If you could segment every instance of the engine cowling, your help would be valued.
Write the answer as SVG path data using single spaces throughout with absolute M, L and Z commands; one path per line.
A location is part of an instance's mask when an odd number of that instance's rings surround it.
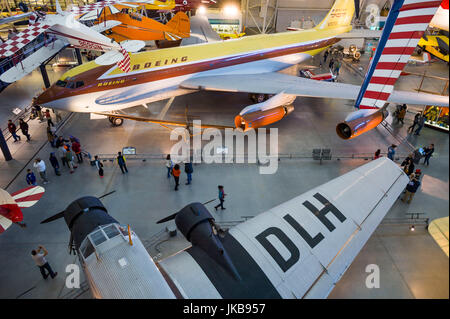
M 343 122 L 338 124 L 336 128 L 337 135 L 343 139 L 350 139 L 360 135 L 376 127 L 387 117 L 388 113 L 386 109 L 382 108 L 383 109 L 369 109 L 359 110 L 350 114 Z
M 242 115 L 240 114 L 235 117 L 235 124 L 236 128 L 245 132 L 249 130 L 254 129 L 265 126 L 271 124 L 280 120 L 290 113 L 294 110 L 294 105 L 288 105 L 286 106 L 279 106 L 263 111 L 259 110 L 252 112 L 246 113 Z

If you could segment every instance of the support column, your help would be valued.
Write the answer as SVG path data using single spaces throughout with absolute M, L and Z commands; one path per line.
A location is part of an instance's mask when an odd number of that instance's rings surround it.
M 78 65 L 82 65 L 83 64 L 82 60 L 82 56 L 81 55 L 80 49 L 76 48 L 75 49 L 76 56 L 78 64 Z
M 41 64 L 40 67 L 41 74 L 44 82 L 45 87 L 48 88 L 50 87 L 50 83 L 46 69 L 44 64 Z
M 1 149 L 6 161 L 8 161 L 12 160 L 12 156 L 10 152 L 9 148 L 4 137 L 2 130 L 0 130 L 0 149 Z

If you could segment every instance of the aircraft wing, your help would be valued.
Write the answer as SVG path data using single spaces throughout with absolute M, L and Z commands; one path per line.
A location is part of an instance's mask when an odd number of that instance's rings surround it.
M 108 30 L 121 24 L 123 24 L 119 21 L 113 20 L 108 20 L 94 25 L 91 27 L 90 28 L 99 33 Z
M 114 14 L 120 12 L 122 8 L 135 8 L 139 6 L 137 5 L 129 4 L 122 1 L 118 1 L 104 0 L 106 1 L 101 1 L 79 7 L 72 7 L 70 12 L 76 15 L 80 21 L 87 21 L 97 19 L 103 12 L 106 7 L 109 8 L 111 14 Z
M 290 200 L 232 228 L 220 239 L 240 278 L 236 279 L 205 253 L 195 246 L 163 260 L 159 264 L 185 298 L 326 298 L 351 264 L 403 190 L 409 180 L 405 173 L 393 162 L 386 158 L 379 158 Z
M 26 28 L 26 29 L 19 33 L 13 38 L 6 41 L 0 45 L 0 58 L 6 58 L 12 55 L 19 50 L 29 43 L 41 34 L 45 32 L 51 25 L 41 23 L 37 23 L 33 24 Z
M 58 39 L 53 42 L 47 45 L 42 47 L 35 52 L 24 59 L 20 61 L 20 63 L 9 69 L 0 75 L 0 80 L 7 83 L 12 83 L 22 78 L 26 75 L 30 73 L 41 65 L 41 64 L 55 55 L 65 47 L 69 44 L 61 39 Z
M 356 100 L 361 86 L 343 83 L 319 81 L 280 73 L 264 73 L 262 74 L 242 74 L 213 76 L 197 77 L 186 80 L 179 85 L 183 88 L 190 89 L 232 92 L 242 92 L 272 94 L 277 94 L 281 92 L 292 95 L 309 97 L 330 98 Z M 391 103 L 400 103 L 424 105 L 449 106 L 448 96 L 443 96 L 423 93 L 400 91 L 393 91 L 387 101 Z
M 9 17 L 3 18 L 0 19 L 0 25 L 10 23 L 27 18 L 28 17 L 32 14 L 34 13 L 30 11 L 30 12 L 14 15 Z

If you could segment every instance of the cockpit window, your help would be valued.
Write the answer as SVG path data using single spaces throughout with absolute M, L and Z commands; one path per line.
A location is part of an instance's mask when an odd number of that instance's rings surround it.
M 81 245 L 80 248 L 82 254 L 84 258 L 86 258 L 90 256 L 94 251 L 94 247 L 93 247 L 89 238 L 85 238 L 85 239 Z
M 75 87 L 75 82 L 69 82 L 66 87 L 70 89 L 74 89 Z
M 107 239 L 101 230 L 98 230 L 90 235 L 91 239 L 92 240 L 94 245 L 97 246 L 101 244 L 102 243 L 107 240 Z
M 84 84 L 84 82 L 82 81 L 77 81 L 76 84 L 76 88 L 82 87 Z
M 103 229 L 106 234 L 110 239 L 115 237 L 115 236 L 119 235 L 119 231 L 118 230 L 114 224 L 112 224 L 108 226 L 103 228 Z
M 68 84 L 67 83 L 66 81 L 59 80 L 56 82 L 56 86 L 63 87 L 64 87 Z

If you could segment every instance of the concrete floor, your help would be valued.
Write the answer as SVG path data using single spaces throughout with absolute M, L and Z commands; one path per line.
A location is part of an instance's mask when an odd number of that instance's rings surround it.
M 216 197 L 216 188 L 219 183 L 225 186 L 228 197 L 226 203 L 227 210 L 222 213 L 213 211 L 214 203 L 206 205 L 218 222 L 239 221 L 244 216 L 254 216 L 365 163 L 364 159 L 333 159 L 322 164 L 307 158 L 303 159 L 281 159 L 276 175 L 260 175 L 256 164 L 199 164 L 194 166 L 193 185 L 184 186 L 185 176 L 182 174 L 180 192 L 173 192 L 174 181 L 166 179 L 163 160 L 128 161 L 129 174 L 123 176 L 116 164 L 105 162 L 105 178 L 100 179 L 95 169 L 85 162 L 71 175 L 65 168 L 59 178 L 48 170 L 50 183 L 45 186 L 47 194 L 34 206 L 24 210 L 26 229 L 13 226 L 0 236 L 0 298 L 57 298 L 64 295 L 64 273 L 66 265 L 74 262 L 75 257 L 68 254 L 69 233 L 63 220 L 41 225 L 40 221 L 64 209 L 72 201 L 84 195 L 100 196 L 113 190 L 117 191 L 102 200 L 111 215 L 124 224 L 130 224 L 143 241 L 164 230 L 165 225 L 156 225 L 156 221 L 178 210 L 193 201 L 205 202 Z M 449 298 L 448 259 L 425 230 L 411 233 L 406 226 L 387 226 L 381 225 L 370 239 L 331 294 L 329 298 Z M 328 99 L 298 98 L 295 103 L 296 110 L 286 118 L 270 127 L 278 128 L 280 154 L 310 155 L 313 148 L 331 148 L 334 155 L 371 154 L 378 148 L 385 152 L 389 144 L 397 142 L 381 127 L 350 141 L 343 141 L 335 135 L 335 125 L 354 109 L 351 102 Z M 135 146 L 139 154 L 152 154 L 159 158 L 169 151 L 174 142 L 169 140 L 169 131 L 157 125 L 127 121 L 120 127 L 112 128 L 107 120 L 90 121 L 88 114 L 74 114 L 60 130 L 60 135 L 80 137 L 82 147 L 92 154 L 113 154 L 127 146 Z M 410 205 L 398 201 L 387 214 L 387 218 L 404 218 L 406 213 L 424 213 L 431 219 L 448 216 L 449 184 L 449 170 L 448 166 L 449 144 L 448 134 L 425 127 L 420 136 L 409 138 L 412 144 L 419 147 L 434 142 L 436 150 L 429 167 L 419 166 L 424 172 L 423 186 Z M 176 98 L 165 119 L 183 120 L 185 105 L 189 105 L 189 116 L 198 117 L 205 123 L 232 124 L 234 117 L 242 108 L 250 104 L 246 94 L 200 92 Z M 11 192 L 25 187 L 25 172 L 21 170 L 28 160 L 39 156 L 47 160 L 51 147 L 45 141 L 45 124 L 35 124 L 31 133 L 36 139 L 33 143 L 21 142 L 12 155 L 19 159 L 12 164 L 0 158 L 0 171 L 3 177 L 8 172 L 14 172 L 0 181 Z M 48 260 L 60 275 L 54 280 L 43 281 L 30 256 L 30 251 L 39 244 L 46 246 L 50 253 Z M 377 263 L 381 270 L 381 288 L 369 290 L 365 286 L 365 265 Z M 448 77 L 448 68 L 444 63 L 436 62 L 428 66 L 407 66 L 415 73 L 427 69 L 429 74 Z M 129 110 L 131 114 L 156 117 L 168 101 L 152 103 L 147 110 L 140 106 Z M 339 81 L 358 84 L 362 82 L 361 76 L 344 66 Z M 401 79 L 397 85 L 400 89 L 413 90 L 421 79 L 409 76 Z M 404 127 L 396 127 L 397 133 L 406 137 L 405 131 L 414 114 L 409 112 Z M 169 241 L 160 247 L 166 254 L 180 245 Z M 410 151 L 404 146 L 399 146 L 397 153 L 405 156 Z M 15 92 L 11 86 L 0 95 L 15 96 Z M 428 89 L 438 90 L 440 84 L 430 80 Z M 361 64 L 366 66 L 367 58 Z

